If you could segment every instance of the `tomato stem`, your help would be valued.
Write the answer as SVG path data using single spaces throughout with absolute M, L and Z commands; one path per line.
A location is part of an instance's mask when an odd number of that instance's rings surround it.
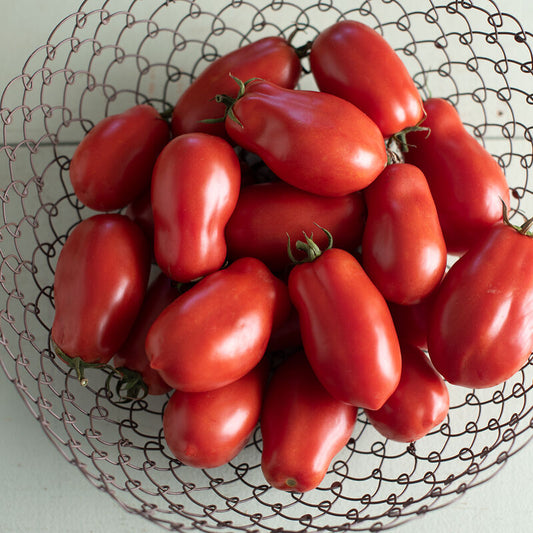
M 523 235 L 529 236 L 533 236 L 530 230 L 533 226 L 533 217 L 526 220 L 519 226 L 515 225 L 510 222 L 507 206 L 503 199 L 500 198 L 501 202 L 502 202 L 503 220 L 505 224 L 513 228 L 517 231 Z
M 299 240 L 295 243 L 295 248 L 308 254 L 306 255 L 308 256 L 301 260 L 296 259 L 292 251 L 289 233 L 287 233 L 287 251 L 289 258 L 293 264 L 298 264 L 315 261 L 323 252 L 333 247 L 333 237 L 329 231 L 315 223 L 315 225 L 321 229 L 328 237 L 328 246 L 323 251 L 313 240 L 313 233 L 309 237 L 304 231 L 303 234 L 306 242 Z
M 125 403 L 136 400 L 140 400 L 147 396 L 148 392 L 148 388 L 139 372 L 123 367 L 119 367 L 114 369 L 119 378 L 116 385 L 115 390 L 121 400 L 117 403 Z M 113 375 L 110 373 L 106 381 L 106 387 L 110 392 L 110 382 Z M 126 392 L 123 394 L 123 389 Z
M 431 131 L 430 128 L 422 126 L 422 124 L 425 120 L 427 116 L 424 110 L 424 114 L 421 120 L 414 126 L 408 127 L 403 130 L 399 132 L 394 134 L 391 138 L 395 140 L 401 151 L 401 152 L 405 153 L 409 151 L 410 147 L 413 147 L 414 145 L 408 143 L 407 139 L 407 135 L 410 133 L 420 131 L 427 131 L 426 138 L 430 135 Z

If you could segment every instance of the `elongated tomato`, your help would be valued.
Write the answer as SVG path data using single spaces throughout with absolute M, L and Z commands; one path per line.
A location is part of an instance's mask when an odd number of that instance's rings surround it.
M 291 356 L 277 368 L 266 392 L 261 417 L 261 426 L 263 445 L 261 464 L 266 480 L 275 488 L 287 491 L 305 492 L 317 487 L 324 479 L 331 461 L 347 443 L 353 431 L 357 416 L 357 408 L 335 399 L 324 388 L 314 374 L 304 354 L 300 352 Z
M 386 166 L 387 158 L 383 136 L 376 124 L 354 105 L 336 96 L 315 91 L 285 89 L 267 81 L 256 80 L 241 86 L 241 92 L 229 107 L 225 122 L 227 132 L 233 141 L 244 148 L 259 155 L 268 167 L 282 180 L 294 186 L 315 194 L 326 196 L 342 196 L 362 189 L 370 184 Z

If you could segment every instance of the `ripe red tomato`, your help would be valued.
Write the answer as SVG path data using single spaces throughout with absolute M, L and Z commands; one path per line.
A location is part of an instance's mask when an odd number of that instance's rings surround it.
M 195 79 L 179 98 L 173 110 L 171 125 L 174 136 L 192 132 L 203 132 L 224 137 L 226 134 L 223 121 L 218 123 L 201 122 L 206 119 L 215 119 L 223 116 L 223 111 L 214 99 L 218 93 L 236 97 L 238 88 L 230 77 L 230 73 L 242 80 L 248 80 L 255 77 L 269 80 L 283 87 L 294 88 L 300 76 L 301 66 L 297 53 L 289 43 L 281 37 L 271 36 L 243 46 L 215 60 Z
M 121 113 L 104 118 L 91 129 L 78 145 L 70 163 L 69 173 L 74 192 L 81 202 L 92 209 L 99 211 L 109 211 L 123 208 L 133 201 L 149 185 L 153 167 L 159 154 L 170 139 L 169 125 L 151 105 L 141 103 Z
M 406 343 L 427 351 L 427 338 L 430 318 L 434 301 L 440 286 L 440 283 L 430 294 L 415 304 L 405 305 L 396 304 L 388 302 L 391 313 L 399 339 Z
M 309 58 L 311 70 L 320 90 L 340 97 L 352 103 L 371 118 L 379 127 L 384 137 L 388 137 L 410 127 L 414 127 L 423 119 L 424 113 L 422 100 L 414 83 L 406 67 L 394 50 L 380 34 L 369 26 L 359 22 L 350 20 L 344 20 L 334 24 L 320 33 L 313 42 Z
M 365 209 L 361 194 L 357 192 L 341 197 L 327 197 L 315 195 L 281 182 L 272 182 L 246 186 L 241 192 L 235 209 L 226 227 L 226 238 L 229 258 L 236 258 L 250 256 L 258 258 L 274 271 L 279 272 L 289 266 L 291 262 L 287 253 L 287 234 L 293 243 L 304 232 L 316 234 L 314 239 L 318 246 L 327 246 L 327 238 L 323 232 L 317 230 L 317 224 L 328 229 L 333 236 L 336 246 L 353 252 L 360 245 L 363 229 Z M 294 256 L 299 257 L 298 250 L 293 250 Z
M 149 394 L 156 395 L 161 395 L 172 389 L 150 365 L 145 349 L 146 336 L 153 322 L 166 307 L 179 296 L 179 291 L 165 274 L 160 273 L 149 285 L 142 305 L 135 322 L 128 337 L 114 357 L 114 364 L 117 369 L 124 368 L 138 372 L 141 376 Z
M 236 205 L 240 188 L 240 166 L 237 156 L 228 142 L 221 138 L 203 133 L 190 133 L 174 138 L 165 148 L 156 162 L 152 178 L 151 195 L 154 224 L 154 252 L 157 263 L 165 274 L 172 279 L 181 282 L 189 282 L 219 269 L 226 259 L 225 226 Z
M 148 280 L 150 255 L 146 240 L 140 228 L 123 214 L 99 214 L 82 221 L 70 233 L 60 253 L 55 271 L 54 288 L 55 313 L 51 333 L 52 339 L 62 353 L 71 358 L 80 358 L 87 363 L 107 363 L 125 341 L 136 318 L 143 300 Z
M 448 389 L 443 379 L 434 369 L 424 352 L 417 348 L 403 344 L 402 349 L 402 367 L 401 378 L 397 388 L 391 396 L 379 410 L 365 410 L 367 417 L 377 431 L 387 438 L 401 442 L 413 442 L 423 437 L 444 420 L 449 410 L 449 396 Z
M 502 200 L 509 206 L 509 191 L 505 175 L 498 163 L 484 147 L 465 128 L 458 113 L 451 103 L 439 98 L 431 98 L 423 103 L 427 116 L 423 124 L 430 129 L 430 133 L 420 131 L 407 134 L 407 141 L 411 146 L 405 157 L 406 162 L 414 164 L 422 170 L 429 184 L 437 209 L 442 230 L 446 241 L 448 252 L 460 255 L 480 239 L 491 228 L 494 223 L 502 219 Z
M 378 409 L 389 397 L 396 387 L 400 378 L 401 366 L 400 346 L 386 301 L 355 258 L 344 250 L 329 248 L 311 262 L 297 264 L 290 273 L 288 283 L 290 297 L 299 314 L 300 328 L 304 350 L 317 377 L 332 396 L 344 402 L 363 408 Z
M 352 193 L 369 185 L 385 167 L 387 158 L 384 140 L 377 126 L 368 117 L 352 104 L 335 96 L 321 92 L 285 89 L 267 81 L 255 80 L 241 87 L 241 93 L 231 106 L 225 121 L 226 130 L 234 142 L 261 157 L 267 166 L 282 180 L 298 188 L 323 196 L 340 196 Z
M 226 268 L 208 275 L 179 297 L 164 310 L 155 321 L 149 331 L 146 340 L 146 350 L 152 368 L 159 371 L 165 381 L 175 389 L 190 392 L 201 392 L 218 388 L 237 380 L 258 364 L 265 352 L 274 324 L 284 322 L 290 311 L 287 286 L 281 281 L 273 276 L 266 266 L 255 258 L 241 258 Z
M 261 466 L 266 480 L 275 488 L 287 491 L 305 492 L 317 487 L 323 481 L 332 460 L 348 442 L 357 419 L 357 408 L 335 399 L 324 388 L 314 374 L 302 352 L 291 356 L 277 368 L 266 390 L 261 417 L 261 426 L 263 445 Z
M 203 392 L 185 392 L 177 390 L 172 395 L 164 410 L 163 419 L 163 429 L 166 442 L 173 455 L 183 464 L 200 468 L 212 468 L 228 463 L 243 449 L 258 422 L 261 410 L 264 387 L 266 379 L 266 366 L 261 363 L 238 380 L 215 390 Z
M 134 200 L 132 202 L 127 208 L 125 212 L 126 215 L 140 226 L 153 250 L 154 234 L 154 230 L 153 213 L 151 203 L 151 188 L 150 186 Z
M 431 318 L 428 339 L 428 351 L 434 366 L 450 383 L 476 388 L 490 387 L 501 383 L 513 375 L 525 364 L 533 349 L 533 240 L 530 235 L 522 234 L 514 228 L 502 222 L 494 225 L 485 237 L 454 263 L 444 278 L 436 297 Z
M 389 165 L 364 192 L 367 209 L 367 219 L 365 224 L 362 242 L 362 256 L 364 269 L 386 300 L 403 305 L 416 303 L 426 296 L 440 283 L 445 271 L 447 260 L 447 252 L 435 205 L 427 182 L 422 172 L 414 165 L 399 163 Z

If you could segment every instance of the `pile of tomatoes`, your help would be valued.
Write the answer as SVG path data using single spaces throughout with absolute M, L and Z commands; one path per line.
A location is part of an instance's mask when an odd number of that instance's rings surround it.
M 57 355 L 76 370 L 82 384 L 84 367 L 113 365 L 119 378 L 117 390 L 135 399 L 143 390 L 150 394 L 171 393 L 162 421 L 168 449 L 183 463 L 205 469 L 225 464 L 238 454 L 259 422 L 263 436 L 262 467 L 267 482 L 281 490 L 306 491 L 320 485 L 331 461 L 350 438 L 360 408 L 382 436 L 404 442 L 420 439 L 445 419 L 450 405 L 447 382 L 467 387 L 491 387 L 509 378 L 525 364 L 533 348 L 533 242 L 528 232 L 531 220 L 516 228 L 508 221 L 509 189 L 499 163 L 466 131 L 454 106 L 440 98 L 422 100 L 401 59 L 378 32 L 356 21 L 341 21 L 324 30 L 316 39 L 298 50 L 282 37 L 265 37 L 217 59 L 185 90 L 173 109 L 170 123 L 146 103 L 99 121 L 78 145 L 70 165 L 71 184 L 79 200 L 98 213 L 80 222 L 69 235 L 58 259 L 54 288 L 55 314 L 51 335 Z M 303 55 L 307 55 L 318 91 L 298 90 Z M 458 259 L 447 272 L 448 253 Z

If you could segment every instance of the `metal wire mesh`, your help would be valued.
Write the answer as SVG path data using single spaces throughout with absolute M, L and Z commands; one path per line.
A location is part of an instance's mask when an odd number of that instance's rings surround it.
M 351 441 L 336 458 L 320 488 L 305 494 L 282 493 L 267 486 L 260 470 L 261 434 L 257 428 L 249 445 L 227 466 L 201 471 L 181 465 L 168 450 L 162 432 L 162 413 L 167 397 L 151 397 L 125 405 L 105 390 L 105 371 L 88 370 L 89 386 L 84 389 L 53 353 L 48 337 L 54 309 L 53 276 L 58 254 L 70 230 L 91 212 L 76 200 L 68 178 L 69 162 L 78 141 L 100 119 L 137 103 L 150 102 L 162 111 L 172 106 L 181 92 L 207 64 L 226 52 L 267 35 L 289 35 L 298 27 L 294 45 L 304 44 L 323 28 L 344 17 L 363 21 L 381 32 L 405 62 L 423 96 L 442 96 L 456 105 L 469 131 L 483 143 L 505 170 L 512 193 L 512 213 L 517 220 L 533 213 L 531 175 L 533 163 L 533 37 L 512 14 L 505 13 L 491 0 L 435 2 L 429 0 L 295 1 L 274 0 L 213 2 L 206 0 L 143 1 L 89 0 L 52 30 L 49 39 L 28 58 L 21 72 L 1 93 L 0 105 L 2 185 L 1 198 L 0 327 L 0 365 L 38 422 L 65 459 L 75 465 L 93 485 L 104 490 L 125 509 L 175 531 L 351 531 L 387 529 L 453 501 L 469 488 L 489 479 L 507 460 L 530 440 L 533 423 L 532 361 L 501 387 L 479 391 L 451 387 L 451 409 L 445 422 L 424 439 L 408 446 L 380 438 L 361 413 Z M 311 75 L 303 76 L 300 87 L 315 88 Z

